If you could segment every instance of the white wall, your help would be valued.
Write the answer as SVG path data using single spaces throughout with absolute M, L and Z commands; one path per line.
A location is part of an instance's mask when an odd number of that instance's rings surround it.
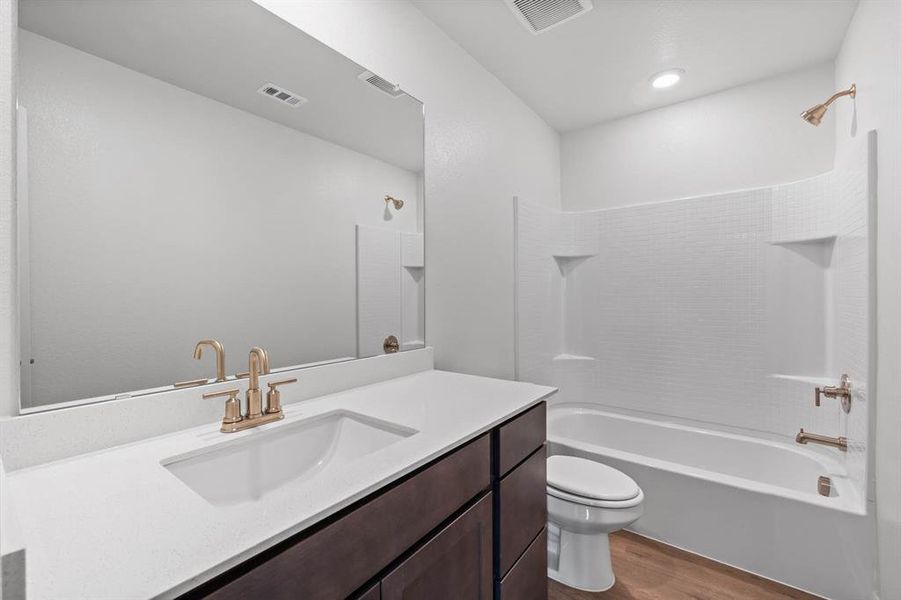
M 425 211 L 426 251 L 426 342 L 435 347 L 437 368 L 507 378 L 514 376 L 514 294 L 512 196 L 559 208 L 559 135 L 410 3 L 387 0 L 352 0 L 340 2 L 297 2 L 293 0 L 255 0 L 303 30 L 393 82 L 425 103 L 426 124 Z
M 901 598 L 901 485 L 901 342 L 901 199 L 901 49 L 901 3 L 863 0 L 857 9 L 836 62 L 836 83 L 842 87 L 852 82 L 857 83 L 858 93 L 854 103 L 843 99 L 830 109 L 836 122 L 836 159 L 842 158 L 869 129 L 876 129 L 878 134 L 877 233 L 876 252 L 877 274 L 877 347 L 876 408 L 872 426 L 875 430 L 875 473 L 877 528 L 882 599 L 887 600 Z
M 16 297 L 15 174 L 16 118 L 15 114 L 17 45 L 17 2 L 0 2 L 0 415 L 15 414 L 18 408 L 18 321 Z
M 16 303 L 15 242 L 15 162 L 16 128 L 15 98 L 16 94 L 15 78 L 17 22 L 17 4 L 13 2 L 0 2 L 0 416 L 13 414 L 18 405 L 18 324 Z M 0 487 L 0 513 L 6 509 L 7 502 Z M 0 568 L 0 598 L 3 594 L 2 571 Z
M 268 349 L 273 368 L 356 355 L 356 274 L 355 225 L 364 224 L 399 231 L 417 230 L 417 174 L 182 89 L 24 30 L 19 32 L 19 103 L 28 109 L 32 358 L 32 406 L 158 386 L 214 374 L 212 357 L 200 364 L 190 358 L 195 340 L 214 337 L 226 345 L 229 372 L 246 370 L 247 350 L 256 344 Z M 403 211 L 385 210 L 384 193 L 406 199 Z
M 827 118 L 818 129 L 798 118 L 801 111 L 829 96 L 833 90 L 833 67 L 831 63 L 608 122 L 562 135 L 562 203 L 566 210 L 605 208 L 734 191 L 799 180 L 829 170 L 833 163 L 834 140 L 833 121 Z

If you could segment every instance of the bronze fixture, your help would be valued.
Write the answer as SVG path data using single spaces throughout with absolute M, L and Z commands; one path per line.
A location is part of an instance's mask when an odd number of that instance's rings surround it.
M 796 442 L 800 444 L 806 444 L 810 442 L 833 447 L 847 453 L 848 445 L 847 438 L 843 437 L 832 437 L 815 434 L 807 433 L 801 428 L 795 439 Z
M 839 386 L 829 386 L 817 387 L 815 391 L 815 404 L 818 408 L 821 404 L 821 396 L 825 396 L 829 398 L 840 398 L 842 410 L 846 413 L 850 413 L 851 403 L 850 378 L 847 374 L 842 374 Z
M 207 384 L 211 381 L 205 378 L 203 379 L 199 379 L 174 383 L 173 387 L 177 389 L 190 387 L 194 387 Z
M 266 414 L 281 414 L 282 411 L 280 401 L 280 392 L 277 388 L 282 385 L 294 383 L 298 380 L 296 378 L 293 378 L 267 383 L 269 390 L 266 395 L 267 403 L 265 411 Z
M 384 198 L 386 204 L 390 202 L 393 203 L 395 210 L 400 210 L 404 205 L 404 201 L 400 199 L 395 198 L 387 194 Z
M 385 354 L 396 353 L 399 351 L 399 342 L 396 336 L 390 335 L 386 337 L 383 343 L 383 350 Z
M 268 358 L 264 350 L 258 347 L 255 347 L 250 350 L 249 357 L 249 380 L 248 389 L 246 393 L 246 409 L 245 418 L 250 419 L 255 419 L 262 416 L 262 394 L 259 388 L 259 375 L 268 373 Z
M 819 476 L 817 484 L 817 489 L 819 494 L 827 497 L 831 495 L 832 483 L 830 478 L 826 476 Z
M 216 362 L 217 370 L 216 381 L 221 382 L 226 381 L 225 368 L 225 354 L 224 349 L 221 343 L 212 339 L 206 339 L 198 342 L 195 347 L 193 357 L 199 361 L 202 357 L 202 351 L 204 346 L 211 346 L 216 353 Z
M 834 94 L 824 103 L 816 105 L 808 109 L 801 113 L 802 118 L 809 123 L 815 126 L 819 126 L 830 105 L 837 99 L 844 96 L 850 96 L 852 99 L 856 97 L 856 84 L 852 84 L 847 90 L 840 91 Z
M 243 420 L 240 409 L 240 402 L 236 396 L 240 393 L 240 389 L 236 388 L 218 392 L 213 392 L 202 395 L 203 399 L 210 399 L 224 397 L 228 397 L 225 406 L 225 413 L 220 430 L 224 433 L 231 433 L 239 430 L 238 426 Z
M 254 347 L 249 352 L 248 388 L 246 394 L 246 411 L 242 416 L 240 408 L 240 402 L 237 398 L 238 389 L 229 390 L 207 394 L 203 398 L 217 398 L 227 396 L 225 415 L 222 420 L 221 431 L 225 433 L 236 432 L 279 420 L 285 417 L 281 407 L 279 386 L 297 382 L 296 378 L 282 380 L 268 383 L 269 390 L 266 396 L 266 407 L 264 412 L 262 404 L 262 395 L 259 385 L 259 377 L 270 373 L 268 356 L 262 348 Z

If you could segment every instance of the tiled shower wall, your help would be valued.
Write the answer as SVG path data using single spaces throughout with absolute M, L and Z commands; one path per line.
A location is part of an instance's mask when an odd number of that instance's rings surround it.
M 869 143 L 847 164 L 807 181 L 753 190 L 598 211 L 565 213 L 519 203 L 516 210 L 517 278 L 517 373 L 520 380 L 557 385 L 561 390 L 554 402 L 595 404 L 610 409 L 790 441 L 801 427 L 816 433 L 847 436 L 852 447 L 846 456 L 827 448 L 812 448 L 844 460 L 861 493 L 866 489 L 867 395 L 870 336 L 869 183 Z M 826 399 L 820 408 L 814 408 L 814 386 L 835 383 L 843 372 L 851 376 L 854 394 L 851 414 L 844 415 L 836 400 Z

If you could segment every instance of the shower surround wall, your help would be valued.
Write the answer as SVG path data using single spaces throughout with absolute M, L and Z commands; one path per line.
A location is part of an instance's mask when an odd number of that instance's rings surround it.
M 800 182 L 739 192 L 604 210 L 565 213 L 518 202 L 516 209 L 517 292 L 517 379 L 561 387 L 554 403 L 585 403 L 623 412 L 790 442 L 799 429 L 849 439 L 849 453 L 809 445 L 810 449 L 843 460 L 858 492 L 861 513 L 866 499 L 870 314 L 870 156 L 875 134 L 834 171 Z M 842 373 L 850 374 L 854 393 L 851 414 L 843 414 L 837 400 L 825 399 L 820 409 L 813 406 L 814 387 L 835 384 Z

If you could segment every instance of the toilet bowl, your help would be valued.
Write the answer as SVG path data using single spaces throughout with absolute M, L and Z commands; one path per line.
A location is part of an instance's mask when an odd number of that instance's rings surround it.
M 586 591 L 597 592 L 606 590 L 614 585 L 615 579 L 610 558 L 609 533 L 622 529 L 637 520 L 642 514 L 643 493 L 634 480 L 616 469 L 591 460 L 568 456 L 551 456 L 547 460 L 548 535 L 548 577 L 565 585 Z

